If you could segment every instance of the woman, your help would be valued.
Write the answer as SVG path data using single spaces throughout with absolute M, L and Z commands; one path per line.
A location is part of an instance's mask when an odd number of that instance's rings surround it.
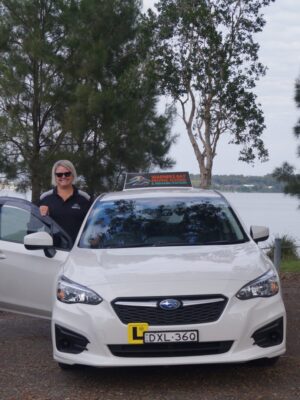
M 76 171 L 74 166 L 69 160 L 60 160 L 53 165 L 52 172 L 52 182 L 54 189 L 47 191 L 41 195 L 39 204 L 40 208 L 40 212 L 42 216 L 48 215 L 60 225 L 70 236 L 73 242 L 74 243 L 84 218 L 91 205 L 91 200 L 88 194 L 78 189 L 73 185 L 76 181 L 77 177 Z

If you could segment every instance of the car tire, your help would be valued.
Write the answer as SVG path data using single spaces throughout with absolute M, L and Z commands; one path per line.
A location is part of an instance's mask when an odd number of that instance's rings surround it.
M 276 357 L 268 358 L 264 358 L 251 361 L 250 364 L 254 366 L 269 367 L 271 367 L 275 365 L 278 361 L 280 357 L 278 356 Z
M 71 370 L 75 368 L 75 366 L 70 364 L 66 364 L 64 363 L 58 362 L 58 366 L 63 370 Z

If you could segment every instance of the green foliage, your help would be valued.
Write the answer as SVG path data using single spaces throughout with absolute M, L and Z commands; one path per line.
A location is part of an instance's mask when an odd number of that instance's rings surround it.
M 296 239 L 288 235 L 282 235 L 284 236 L 280 237 L 281 241 L 281 259 L 284 260 L 297 260 L 299 259 L 298 252 L 298 247 L 299 247 L 298 243 Z M 268 256 L 273 260 L 274 256 L 275 240 L 275 238 L 272 243 L 270 245 L 270 249 L 267 253 Z
M 295 168 L 286 162 L 282 166 L 275 169 L 273 175 L 278 181 L 284 183 L 284 192 L 289 195 L 298 197 L 300 200 L 300 174 L 295 172 Z M 297 107 L 300 108 L 300 78 L 296 82 L 296 90 L 295 99 Z M 294 129 L 294 133 L 296 138 L 300 138 L 300 119 L 296 125 Z M 298 146 L 298 155 L 300 158 L 300 146 Z
M 258 60 L 258 44 L 254 42 L 253 35 L 263 29 L 265 21 L 261 13 L 261 8 L 270 4 L 272 0 L 259 1 L 255 0 L 240 1 L 216 0 L 160 0 L 156 6 L 159 13 L 149 11 L 147 19 L 148 29 L 155 33 L 152 50 L 153 68 L 161 84 L 162 91 L 170 96 L 181 105 L 183 119 L 200 168 L 201 186 L 209 186 L 214 157 L 220 136 L 226 133 L 231 135 L 230 143 L 241 145 L 240 160 L 251 162 L 257 157 L 265 161 L 268 155 L 261 138 L 264 127 L 264 117 L 253 90 L 256 80 L 265 73 L 265 68 Z
M 20 187 L 25 188 L 31 183 L 33 187 L 33 197 L 36 201 L 40 191 L 45 184 L 45 177 L 44 172 L 47 165 L 51 161 L 63 142 L 65 134 L 60 125 L 68 97 L 68 87 L 64 74 L 65 55 L 64 50 L 64 33 L 61 23 L 61 11 L 59 7 L 60 1 L 56 0 L 1 0 L 0 5 L 0 129 L 0 159 L 1 171 L 5 173 L 8 178 L 17 178 Z
M 295 87 L 295 101 L 298 108 L 300 108 L 300 78 L 298 79 L 297 79 Z M 300 138 L 300 119 L 299 119 L 294 129 L 295 136 L 298 138 Z M 300 158 L 300 144 L 298 148 L 298 154 Z
M 174 139 L 170 133 L 173 112 L 171 108 L 161 115 L 157 114 L 157 82 L 150 73 L 145 56 L 148 52 L 146 32 L 141 29 L 140 0 L 0 0 L 0 170 L 10 178 L 18 178 L 19 186 L 25 189 L 32 184 L 34 202 L 38 199 L 41 190 L 49 187 L 51 166 L 55 160 L 62 158 L 72 159 L 88 191 L 93 194 L 113 187 L 124 170 L 136 171 L 148 169 L 157 166 L 164 168 L 172 165 L 173 161 L 166 155 Z
M 69 43 L 75 44 L 76 50 L 72 56 L 72 75 L 76 77 L 76 85 L 72 104 L 69 108 L 65 128 L 72 131 L 76 152 L 76 162 L 80 172 L 84 175 L 88 190 L 92 194 L 115 187 L 122 172 L 131 171 L 148 170 L 156 165 L 161 168 L 170 167 L 173 163 L 166 155 L 174 139 L 170 134 L 170 126 L 172 119 L 172 109 L 167 110 L 164 115 L 157 115 L 157 82 L 147 72 L 147 64 L 144 59 L 144 55 L 147 50 L 143 45 L 144 41 L 140 27 L 140 2 L 135 0 L 113 0 L 108 2 L 104 0 L 83 0 L 72 8 L 68 36 Z M 76 20 L 77 24 L 72 23 Z
M 295 172 L 295 168 L 287 163 L 286 161 L 281 167 L 275 169 L 273 173 L 273 176 L 280 182 L 284 183 L 284 193 L 289 194 L 289 195 L 298 197 L 300 200 L 300 174 L 296 174 Z

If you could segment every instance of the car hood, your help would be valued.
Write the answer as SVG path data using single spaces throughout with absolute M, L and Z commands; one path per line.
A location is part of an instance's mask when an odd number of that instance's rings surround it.
M 272 267 L 272 263 L 259 249 L 255 243 L 249 242 L 243 244 L 222 246 L 164 247 L 153 247 L 93 250 L 76 248 L 73 249 L 65 265 L 63 273 L 70 279 L 76 282 L 89 287 L 103 294 L 103 291 L 107 292 L 112 291 L 111 296 L 134 296 L 182 293 L 186 294 L 203 293 L 224 293 L 230 287 L 237 290 L 244 284 L 263 274 Z

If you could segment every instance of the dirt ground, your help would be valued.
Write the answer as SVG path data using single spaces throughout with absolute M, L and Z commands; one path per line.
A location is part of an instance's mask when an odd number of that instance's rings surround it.
M 300 273 L 298 274 L 284 274 L 281 278 L 288 318 L 287 352 L 274 367 L 269 368 L 253 366 L 249 364 L 235 365 L 191 366 L 138 368 L 123 368 L 100 369 L 83 367 L 68 371 L 61 370 L 52 358 L 52 350 L 50 334 L 50 323 L 47 321 L 0 312 L 0 400 L 111 400 L 118 399 L 135 400 L 139 399 L 164 400 L 190 399 L 213 400 L 271 400 L 275 399 L 286 400 L 300 400 Z

